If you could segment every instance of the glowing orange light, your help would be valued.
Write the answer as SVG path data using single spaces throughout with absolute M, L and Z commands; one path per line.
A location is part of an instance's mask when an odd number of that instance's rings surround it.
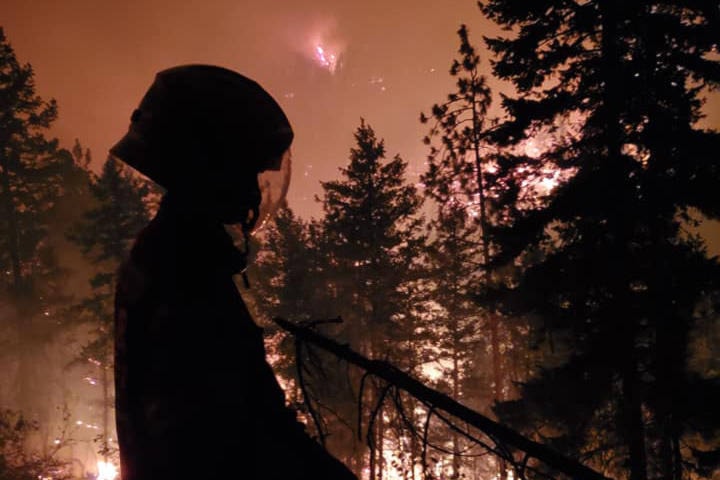
M 328 51 L 321 45 L 315 45 L 315 54 L 314 56 L 317 63 L 322 67 L 326 69 L 331 73 L 335 73 L 338 63 L 337 55 Z
M 110 462 L 98 461 L 97 466 L 98 473 L 96 479 L 97 480 L 114 480 L 118 475 L 118 471 L 114 464 Z

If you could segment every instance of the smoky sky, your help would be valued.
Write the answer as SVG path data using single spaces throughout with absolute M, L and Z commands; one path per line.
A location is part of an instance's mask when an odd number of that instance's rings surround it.
M 447 71 L 459 45 L 456 32 L 461 22 L 468 25 L 473 44 L 482 45 L 482 35 L 495 35 L 502 32 L 481 16 L 474 0 L 268 0 L 264 1 L 196 0 L 1 0 L 0 21 L 21 62 L 33 64 L 39 95 L 59 101 L 60 114 L 52 133 L 60 138 L 62 145 L 70 147 L 76 137 L 92 151 L 96 168 L 106 157 L 108 148 L 126 131 L 130 114 L 158 71 L 177 64 L 208 63 L 232 68 L 260 82 L 286 110 L 297 136 L 293 148 L 293 176 L 288 197 L 290 205 L 303 216 L 317 216 L 322 212 L 313 197 L 321 192 L 319 181 L 337 178 L 338 168 L 346 165 L 355 130 L 363 117 L 386 142 L 388 157 L 399 153 L 410 165 L 411 179 L 421 172 L 428 148 L 420 142 L 428 127 L 418 122 L 419 113 L 442 101 L 453 86 Z M 715 97 L 706 105 L 706 126 L 720 126 L 720 103 Z M 328 56 L 334 55 L 334 72 L 318 57 L 317 46 Z M 508 91 L 508 86 L 491 80 L 494 91 Z M 484 69 L 490 70 L 486 52 L 481 50 Z M 238 158 L 242 159 L 242 146 L 238 145 Z
M 336 177 L 338 167 L 346 164 L 354 130 L 364 117 L 386 141 L 389 155 L 399 153 L 418 169 L 426 153 L 421 141 L 425 129 L 418 121 L 419 112 L 442 99 L 452 84 L 447 71 L 457 46 L 456 31 L 461 22 L 476 25 L 478 42 L 486 24 L 472 1 L 462 0 L 425 1 L 223 1 L 91 1 L 87 0 L 51 1 L 4 0 L 0 9 L 0 20 L 21 61 L 31 63 L 35 68 L 38 91 L 42 96 L 57 98 L 61 112 L 54 131 L 67 146 L 77 138 L 91 148 L 96 164 L 105 159 L 108 148 L 126 131 L 129 116 L 157 71 L 177 64 L 212 63 L 234 69 L 260 82 L 284 106 L 297 134 L 293 150 L 294 169 L 289 201 L 301 214 L 317 214 L 319 210 L 312 197 L 319 192 L 318 181 Z M 338 64 L 333 74 L 317 62 L 315 49 L 317 44 L 334 53 Z

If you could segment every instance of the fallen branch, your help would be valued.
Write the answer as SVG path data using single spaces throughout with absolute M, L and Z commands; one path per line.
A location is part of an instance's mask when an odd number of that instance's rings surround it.
M 436 410 L 442 410 L 476 428 L 496 441 L 526 453 L 525 463 L 530 458 L 535 458 L 574 479 L 583 480 L 611 480 L 601 474 L 578 462 L 522 435 L 514 430 L 491 419 L 465 406 L 446 395 L 425 385 L 419 381 L 403 372 L 388 362 L 370 359 L 349 348 L 306 327 L 297 325 L 281 318 L 274 318 L 275 323 L 298 339 L 315 345 L 383 380 L 407 392 Z

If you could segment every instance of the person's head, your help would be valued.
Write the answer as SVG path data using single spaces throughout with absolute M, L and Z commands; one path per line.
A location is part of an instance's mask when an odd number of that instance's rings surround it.
M 172 194 L 194 204 L 196 208 L 229 224 L 257 220 L 261 197 L 257 174 L 270 170 L 282 170 L 284 174 L 275 199 L 286 192 L 289 177 L 289 151 L 293 135 L 288 119 L 276 101 L 257 83 L 231 70 L 211 65 L 183 65 L 159 72 L 137 109 L 133 112 L 128 133 L 109 152 L 152 179 Z

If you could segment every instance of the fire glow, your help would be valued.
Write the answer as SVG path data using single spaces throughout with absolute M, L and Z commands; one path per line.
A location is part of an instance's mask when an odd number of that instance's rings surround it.
M 97 474 L 96 480 L 115 480 L 118 475 L 118 471 L 114 464 L 110 462 L 98 461 L 97 466 L 98 473 Z
M 315 45 L 314 57 L 317 64 L 323 68 L 327 70 L 332 74 L 334 74 L 337 68 L 338 64 L 338 60 L 337 55 L 327 50 L 323 46 L 318 44 L 319 45 Z

